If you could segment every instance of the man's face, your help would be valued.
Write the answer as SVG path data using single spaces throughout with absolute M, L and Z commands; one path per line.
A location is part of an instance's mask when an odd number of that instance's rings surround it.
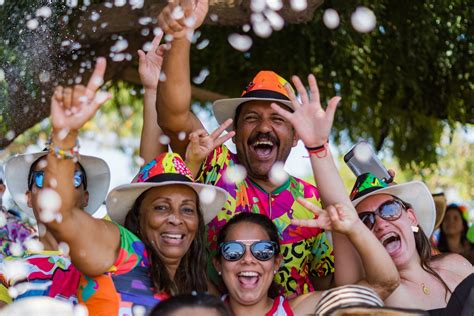
M 31 190 L 26 192 L 28 202 L 28 206 L 32 208 L 35 214 L 38 214 L 39 206 L 38 202 L 39 194 L 42 189 L 37 186 L 34 180 L 32 185 Z M 83 182 L 79 187 L 74 189 L 75 206 L 80 209 L 84 209 L 88 204 L 88 200 L 89 196 L 88 192 L 84 188 Z M 34 167 L 33 171 L 40 171 L 46 169 L 46 156 L 38 161 Z M 75 166 L 75 170 L 80 170 L 79 166 L 76 162 Z
M 237 119 L 234 141 L 236 145 L 239 162 L 245 167 L 250 178 L 268 180 L 268 175 L 274 163 L 278 161 L 285 162 L 291 150 L 297 143 L 298 138 L 290 122 L 289 122 L 270 107 L 271 102 L 265 101 L 250 101 L 241 105 L 241 109 Z

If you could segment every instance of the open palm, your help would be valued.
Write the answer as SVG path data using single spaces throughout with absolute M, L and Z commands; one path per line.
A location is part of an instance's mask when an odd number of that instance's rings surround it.
M 87 86 L 77 85 L 72 88 L 59 86 L 56 88 L 51 101 L 51 119 L 53 130 L 61 130 L 70 131 L 79 129 L 94 116 L 98 108 L 109 99 L 112 98 L 110 94 L 105 92 L 97 91 L 104 81 L 104 77 L 106 66 L 106 62 L 105 58 L 98 58 L 94 71 L 89 81 Z
M 317 85 L 316 78 L 311 74 L 308 79 L 310 90 L 310 97 L 298 76 L 293 76 L 292 80 L 301 98 L 301 103 L 296 97 L 293 91 L 289 85 L 285 86 L 294 110 L 294 112 L 290 112 L 286 110 L 274 103 L 272 104 L 272 108 L 292 123 L 296 131 L 304 143 L 308 147 L 315 147 L 323 145 L 328 139 L 333 122 L 336 108 L 340 100 L 340 97 L 333 97 L 328 103 L 326 111 L 321 107 L 319 92 Z

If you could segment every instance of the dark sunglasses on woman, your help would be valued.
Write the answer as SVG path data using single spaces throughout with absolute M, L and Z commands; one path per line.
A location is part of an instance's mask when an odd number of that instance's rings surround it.
M 371 212 L 363 212 L 358 214 L 359 217 L 364 224 L 371 230 L 373 229 L 376 220 L 375 216 L 378 216 L 383 219 L 389 221 L 394 221 L 400 218 L 402 211 L 406 209 L 405 204 L 401 201 L 397 199 L 393 199 L 385 202 L 380 205 L 375 211 Z
M 43 187 L 44 179 L 44 172 L 45 171 L 42 170 L 38 171 L 34 171 L 32 174 L 30 181 L 30 185 L 29 186 L 31 191 L 33 184 L 33 183 L 40 189 L 44 188 Z M 73 176 L 74 182 L 74 186 L 75 188 L 79 188 L 84 181 L 84 176 L 82 172 L 83 171 L 77 170 L 74 173 L 74 178 Z
M 264 240 L 253 241 L 253 243 L 243 243 L 248 241 L 243 241 L 236 240 L 234 241 L 230 241 L 224 242 L 219 245 L 219 251 L 221 255 L 225 260 L 230 261 L 237 261 L 241 259 L 244 255 L 247 249 L 246 245 L 249 245 L 250 250 L 255 259 L 262 261 L 267 261 L 271 259 L 279 251 L 277 243 L 272 241 Z

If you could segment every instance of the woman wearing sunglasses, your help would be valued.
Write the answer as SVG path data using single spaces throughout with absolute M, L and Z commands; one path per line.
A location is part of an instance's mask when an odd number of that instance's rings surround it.
M 431 244 L 428 237 L 433 231 L 435 219 L 435 206 L 432 196 L 424 183 L 416 181 L 389 186 L 371 174 L 365 174 L 358 177 L 351 195 L 352 203 L 356 208 L 361 220 L 373 233 L 383 245 L 395 264 L 400 274 L 401 280 L 400 286 L 386 301 L 387 305 L 397 307 L 429 309 L 432 315 L 442 314 L 459 315 L 463 312 L 469 293 L 474 286 L 474 270 L 471 264 L 463 257 L 453 254 L 432 257 Z
M 234 217 L 223 227 L 218 236 L 219 254 L 214 259 L 214 264 L 229 293 L 223 297 L 235 315 L 279 315 L 305 315 L 313 313 L 322 292 L 316 292 L 302 295 L 290 301 L 279 295 L 278 290 L 273 280 L 281 265 L 282 259 L 278 234 L 278 230 L 270 219 L 264 215 L 252 213 L 240 213 Z M 322 228 L 339 232 L 347 235 L 361 255 L 362 260 L 368 271 L 366 279 L 356 282 L 374 289 L 384 299 L 398 286 L 398 274 L 390 258 L 381 245 L 371 233 L 358 219 L 354 209 L 346 210 L 341 205 L 331 206 L 326 210 L 318 209 L 311 203 L 300 198 L 299 202 L 305 206 L 310 205 L 320 217 L 316 224 Z M 307 225 L 306 220 L 292 222 L 297 225 Z

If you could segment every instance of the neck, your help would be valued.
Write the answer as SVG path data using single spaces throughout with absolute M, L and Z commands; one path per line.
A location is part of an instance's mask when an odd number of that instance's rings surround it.
M 236 301 L 229 295 L 229 304 L 232 311 L 235 316 L 259 315 L 264 315 L 270 310 L 273 303 L 273 299 L 266 297 L 263 299 L 252 305 L 244 305 Z
M 54 236 L 48 231 L 46 229 L 46 231 L 44 235 L 39 237 L 39 241 L 43 244 L 44 248 L 44 250 L 54 251 L 58 250 L 58 243 Z
M 448 247 L 451 252 L 459 252 L 462 250 L 461 239 L 461 234 L 454 234 L 452 235 L 446 235 L 446 239 Z
M 170 280 L 174 280 L 176 272 L 179 266 L 181 260 L 167 259 L 162 258 L 164 264 L 170 276 Z
M 248 178 L 252 180 L 255 183 L 259 185 L 262 189 L 268 193 L 270 193 L 277 189 L 281 184 L 280 185 L 276 185 L 273 183 L 267 178 L 257 178 L 250 175 L 248 175 Z

